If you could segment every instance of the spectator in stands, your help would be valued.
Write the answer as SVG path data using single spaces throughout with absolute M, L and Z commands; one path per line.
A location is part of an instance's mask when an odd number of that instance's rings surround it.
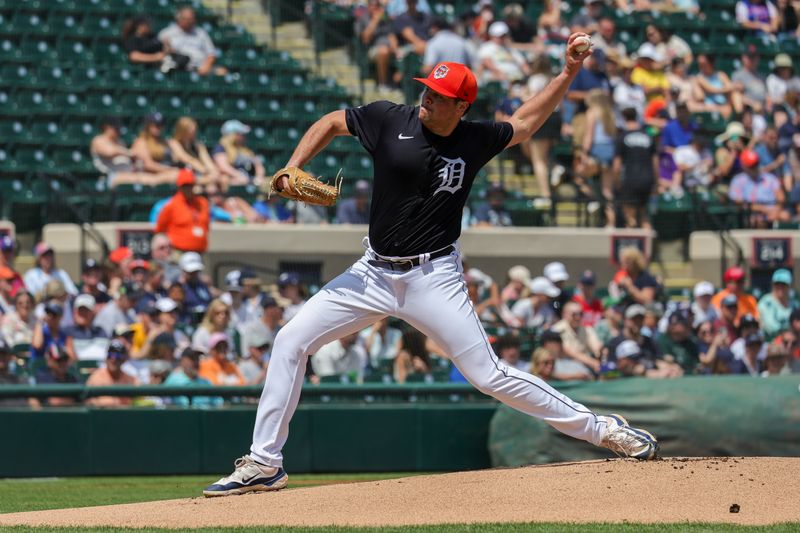
M 717 112 L 727 120 L 732 112 L 741 113 L 743 109 L 742 98 L 741 94 L 731 82 L 726 73 L 716 69 L 714 57 L 706 53 L 702 53 L 697 56 L 698 73 L 694 78 L 694 110 L 705 112 Z
M 738 357 L 734 349 L 734 359 L 731 365 L 731 373 L 739 375 L 749 375 L 752 377 L 759 377 L 763 368 L 763 362 L 766 358 L 766 350 L 763 337 L 760 332 L 756 331 L 748 334 L 739 339 L 743 346 L 743 350 Z
M 265 294 L 261 296 L 260 303 L 262 310 L 260 317 L 255 317 L 248 323 L 244 327 L 241 344 L 241 349 L 243 353 L 250 353 L 252 348 L 261 346 L 268 343 L 273 346 L 275 337 L 283 323 L 283 316 L 284 310 L 281 302 L 272 296 Z
M 605 0 L 584 0 L 585 5 L 577 14 L 573 16 L 569 23 L 571 33 L 582 32 L 591 35 L 598 30 L 600 21 L 603 17 L 603 11 L 605 4 Z
M 94 319 L 94 325 L 100 327 L 109 338 L 113 336 L 115 329 L 118 325 L 132 325 L 136 320 L 136 314 L 134 308 L 137 295 L 134 286 L 129 283 L 124 283 L 118 290 L 116 299 L 107 304 L 99 311 Z
M 800 13 L 797 4 L 788 0 L 777 0 L 776 5 L 779 15 L 778 38 L 779 42 L 795 39 L 800 37 Z
M 629 107 L 621 110 L 624 121 L 623 130 L 618 134 L 612 173 L 618 177 L 619 186 L 616 195 L 622 217 L 623 226 L 627 228 L 650 227 L 646 207 L 657 183 L 659 164 L 655 141 L 640 124 L 635 109 Z
M 695 373 L 699 364 L 699 348 L 696 340 L 692 337 L 691 318 L 687 312 L 676 311 L 669 316 L 666 334 L 658 337 L 658 344 L 664 359 L 679 364 L 684 374 L 691 374 Z
M 222 333 L 230 335 L 232 329 L 230 326 L 230 310 L 227 304 L 220 299 L 215 299 L 209 304 L 202 321 L 192 336 L 192 348 L 203 353 L 208 353 L 210 348 L 209 343 L 210 337 L 215 333 Z
M 761 328 L 768 341 L 790 327 L 790 315 L 792 311 L 792 303 L 790 299 L 790 293 L 793 280 L 791 272 L 787 269 L 781 268 L 774 272 L 771 279 L 772 283 L 771 292 L 764 295 L 758 302 L 758 309 L 761 322 Z
M 619 305 L 610 305 L 604 309 L 603 318 L 596 323 L 594 327 L 599 339 L 606 345 L 612 339 L 621 333 L 624 323 L 624 308 Z
M 558 261 L 554 261 L 545 265 L 543 269 L 543 275 L 561 292 L 558 296 L 552 300 L 551 305 L 558 319 L 560 319 L 565 305 L 571 300 L 572 296 L 571 290 L 567 288 L 567 282 L 569 279 L 569 274 L 564 264 Z
M 657 52 L 663 59 L 663 63 L 671 63 L 673 59 L 679 58 L 683 60 L 686 65 L 693 63 L 693 57 L 691 49 L 687 42 L 675 34 L 669 34 L 668 30 L 659 28 L 652 24 L 648 24 L 645 29 L 645 33 L 646 41 L 654 46 Z
M 510 334 L 505 334 L 497 340 L 494 346 L 494 350 L 499 360 L 511 368 L 524 372 L 529 372 L 531 365 L 530 361 L 521 360 L 520 340 L 516 335 Z
M 499 183 L 491 183 L 486 192 L 486 201 L 477 205 L 473 214 L 473 225 L 478 226 L 492 226 L 497 227 L 512 226 L 513 222 L 511 214 L 505 206 L 506 194 L 505 188 Z
M 130 282 L 133 290 L 144 290 L 148 283 L 150 276 L 151 266 L 149 262 L 143 259 L 135 259 L 131 261 L 130 268 L 131 273 Z M 157 267 L 160 272 L 160 267 Z
M 287 300 L 283 317 L 286 322 L 296 315 L 306 302 L 304 291 L 301 282 L 300 275 L 296 272 L 287 271 L 289 272 L 282 272 L 278 278 L 278 287 L 280 296 Z
M 734 266 L 727 268 L 723 275 L 723 281 L 727 285 L 712 298 L 712 304 L 722 312 L 723 300 L 729 295 L 736 297 L 737 313 L 737 320 L 747 314 L 752 314 L 756 319 L 759 316 L 756 299 L 751 295 L 746 293 L 744 289 L 745 283 L 745 272 L 740 266 Z
M 594 380 L 594 375 L 590 369 L 582 363 L 569 357 L 564 351 L 564 345 L 560 334 L 556 331 L 550 329 L 543 331 L 539 339 L 543 349 L 544 349 L 554 357 L 555 362 L 552 375 L 552 379 L 565 381 L 572 380 Z
M 517 319 L 509 315 L 505 306 L 500 300 L 496 285 L 492 282 L 487 291 L 483 290 L 483 283 L 480 277 L 474 276 L 468 273 L 465 277 L 468 297 L 472 303 L 476 314 L 485 326 L 498 327 L 506 325 L 508 323 L 515 323 Z
M 17 358 L 9 346 L 0 336 L 0 387 L 7 385 L 26 385 L 27 380 L 23 380 L 23 377 L 12 372 L 12 362 Z M 7 399 L 0 399 L 0 407 L 4 408 L 9 407 L 27 407 L 36 408 L 40 406 L 39 402 L 33 398 L 26 399 L 22 398 L 11 398 Z
M 368 224 L 370 213 L 370 184 L 365 180 L 358 180 L 355 186 L 354 196 L 339 202 L 336 215 L 337 222 L 341 224 Z
M 453 31 L 452 25 L 443 17 L 434 17 L 431 22 L 430 32 L 431 37 L 426 44 L 421 71 L 427 75 L 436 65 L 442 62 L 457 62 L 471 67 L 474 63 L 475 52 L 471 43 Z
M 691 119 L 691 115 L 688 103 L 681 102 L 676 105 L 676 117 L 667 123 L 662 132 L 661 143 L 663 151 L 672 155 L 677 148 L 691 144 L 694 137 L 695 133 L 699 128 L 696 122 Z
M 743 105 L 750 106 L 755 112 L 761 112 L 772 107 L 768 97 L 767 89 L 765 78 L 759 71 L 760 56 L 755 45 L 749 44 L 741 57 L 741 67 L 732 74 L 731 80 L 734 84 L 734 88 L 742 93 L 742 101 Z
M 670 69 L 667 74 L 667 78 L 670 85 L 671 101 L 676 104 L 679 103 L 686 104 L 690 111 L 695 111 L 694 106 L 695 106 L 694 97 L 695 82 L 693 77 L 689 75 L 686 63 L 681 58 L 677 57 L 672 59 Z
M 511 40 L 519 50 L 533 50 L 532 46 L 537 33 L 536 27 L 526 18 L 523 6 L 515 2 L 505 6 L 502 11 L 503 22 L 509 27 Z
M 223 67 L 215 65 L 217 57 L 216 49 L 207 32 L 201 28 L 197 27 L 194 10 L 190 7 L 185 6 L 176 11 L 175 22 L 159 32 L 158 38 L 168 46 L 171 51 L 189 57 L 188 68 L 195 71 L 201 75 L 207 75 L 212 73 L 218 75 L 225 75 L 228 71 Z
M 118 340 L 114 340 L 108 345 L 105 360 L 105 366 L 94 370 L 87 380 L 86 387 L 130 386 L 129 387 L 141 385 L 139 380 L 123 371 L 122 367 L 129 357 L 128 351 L 124 343 Z M 132 400 L 130 397 L 112 396 L 100 396 L 87 399 L 87 404 L 97 407 L 121 407 L 130 405 Z
M 491 24 L 488 31 L 489 39 L 479 47 L 477 54 L 478 65 L 476 75 L 482 84 L 492 81 L 502 82 L 506 88 L 512 81 L 526 79 L 530 72 L 529 66 L 523 54 L 512 46 L 509 27 L 505 22 L 497 21 Z
M 138 15 L 125 21 L 122 30 L 122 38 L 123 46 L 131 63 L 159 67 L 162 72 L 168 72 L 174 69 L 181 70 L 186 69 L 190 58 L 186 55 L 170 52 L 170 48 L 156 36 L 152 29 L 152 24 L 148 16 Z
M 246 185 L 252 183 L 259 186 L 265 179 L 265 171 L 261 158 L 246 146 L 246 135 L 252 130 L 249 126 L 235 119 L 226 121 L 221 128 L 221 137 L 218 144 L 212 151 L 212 156 L 220 172 L 227 177 L 228 185 Z
M 183 305 L 188 312 L 195 314 L 204 314 L 212 300 L 212 290 L 201 277 L 204 268 L 201 256 L 195 252 L 186 252 L 181 257 L 179 264 L 183 273 L 182 280 L 182 285 L 184 293 Z
M 569 302 L 564 306 L 563 318 L 552 326 L 552 330 L 560 334 L 563 345 L 564 354 L 575 361 L 580 363 L 595 373 L 600 372 L 600 356 L 602 348 L 602 344 L 592 327 L 583 325 L 583 312 L 580 304 L 576 302 Z
M 775 221 L 789 221 L 789 213 L 783 209 L 785 197 L 781 183 L 777 177 L 770 173 L 762 171 L 759 167 L 759 158 L 756 152 L 746 148 L 739 156 L 743 171 L 735 176 L 731 181 L 728 195 L 730 199 L 738 205 L 747 207 L 750 213 L 750 222 L 753 227 L 767 227 Z
M 206 199 L 194 193 L 196 179 L 193 172 L 188 169 L 181 169 L 177 181 L 178 191 L 164 206 L 158 216 L 154 231 L 158 233 L 166 233 L 173 247 L 184 252 L 190 251 L 204 253 L 208 246 L 208 234 L 210 227 L 210 208 Z
M 406 11 L 398 15 L 394 19 L 394 31 L 398 41 L 399 47 L 397 55 L 400 60 L 409 53 L 413 53 L 423 57 L 425 51 L 426 43 L 429 37 L 431 22 L 430 12 L 424 12 L 418 9 L 418 0 L 406 0 Z
M 580 157 L 591 157 L 600 166 L 602 196 L 609 203 L 613 202 L 614 195 L 613 190 L 615 180 L 613 174 L 612 165 L 615 155 L 615 142 L 617 135 L 617 128 L 610 94 L 602 89 L 597 88 L 589 91 L 586 100 L 587 106 L 586 123 L 581 144 L 582 149 Z
M 715 154 L 715 165 L 713 173 L 714 181 L 718 183 L 728 183 L 734 176 L 739 174 L 742 170 L 740 155 L 746 146 L 745 129 L 742 123 L 733 121 L 727 125 L 724 133 L 717 136 L 715 140 L 718 147 Z
M 772 344 L 778 345 L 783 347 L 788 351 L 790 358 L 790 365 L 794 372 L 800 372 L 800 309 L 794 309 L 791 313 L 789 319 L 790 327 L 773 340 Z
M 246 270 L 234 270 L 227 273 L 225 277 L 225 292 L 219 298 L 228 305 L 230 312 L 230 325 L 238 331 L 240 335 L 244 333 L 244 328 L 250 321 L 254 315 L 251 308 L 245 300 L 244 290 L 246 281 L 248 281 L 248 277 L 254 277 L 254 275 Z
M 767 349 L 766 359 L 764 360 L 763 369 L 761 373 L 761 377 L 768 377 L 791 374 L 792 370 L 788 364 L 789 356 L 788 351 L 783 348 L 783 347 L 775 345 L 770 345 Z
M 529 372 L 545 381 L 549 381 L 554 380 L 553 373 L 556 361 L 556 358 L 547 350 L 540 347 L 535 350 L 531 358 L 531 362 Z
M 557 108 L 545 121 L 530 140 L 528 144 L 532 166 L 539 186 L 539 195 L 549 200 L 551 195 L 550 186 L 557 187 L 560 182 L 559 173 L 563 175 L 564 167 L 560 165 L 550 165 L 551 149 L 555 143 L 560 142 L 562 125 L 561 114 L 561 109 Z M 523 91 L 521 95 L 529 98 L 541 92 L 553 78 L 551 62 L 547 56 L 542 55 L 531 61 L 531 74 L 528 78 L 527 85 L 527 94 Z M 543 206 L 549 207 L 550 203 L 544 201 Z M 550 168 L 554 169 L 551 175 Z M 524 142 L 520 147 L 524 147 Z
M 600 321 L 603 315 L 603 306 L 601 300 L 595 297 L 596 278 L 594 272 L 590 270 L 584 270 L 579 278 L 572 300 L 579 305 L 582 312 L 582 324 L 587 327 L 592 327 Z
M 131 155 L 138 161 L 140 167 L 144 172 L 159 175 L 161 181 L 152 180 L 152 184 L 165 183 L 170 183 L 176 179 L 175 169 L 177 165 L 171 149 L 163 136 L 164 118 L 161 113 L 155 112 L 147 115 L 144 120 L 143 125 L 138 137 L 134 141 L 130 150 Z
M 375 64 L 379 91 L 385 92 L 390 89 L 390 70 L 398 45 L 393 29 L 393 24 L 381 0 L 368 0 L 367 8 L 355 22 L 355 33 L 359 38 L 361 42 L 367 49 L 367 58 Z
M 530 293 L 529 297 L 516 302 L 511 309 L 511 312 L 517 320 L 520 327 L 537 328 L 547 328 L 555 321 L 556 317 L 550 304 L 551 300 L 560 294 L 560 290 L 545 277 L 539 276 L 532 280 L 529 287 Z
M 2 323 L 3 315 L 4 315 L 12 311 L 13 307 L 12 302 L 13 297 L 12 296 L 13 288 L 12 284 L 16 275 L 14 271 L 7 267 L 0 265 L 0 324 Z
M 597 22 L 597 32 L 592 36 L 593 48 L 602 50 L 607 56 L 615 54 L 620 59 L 627 59 L 627 50 L 624 44 L 618 39 L 614 19 L 604 16 Z
M 740 0 L 736 3 L 735 10 L 736 21 L 744 28 L 752 31 L 755 35 L 772 36 L 777 32 L 780 21 L 779 14 L 774 4 L 768 0 Z
M 52 385 L 77 384 L 78 380 L 75 369 L 69 356 L 62 347 L 52 343 L 43 353 L 42 356 L 45 366 L 37 368 L 34 372 L 34 379 L 37 385 Z M 51 406 L 70 406 L 76 403 L 73 398 L 63 397 L 49 397 L 46 401 L 46 405 Z
M 730 343 L 727 330 L 722 327 L 715 328 L 715 322 L 710 320 L 699 323 L 697 330 L 697 341 L 699 366 L 697 372 L 704 374 L 726 374 L 730 373 L 730 366 L 734 358 L 730 348 Z
M 785 53 L 781 53 L 775 56 L 774 63 L 774 71 L 766 78 L 767 95 L 773 106 L 786 104 L 790 100 L 786 97 L 797 98 L 797 93 L 800 93 L 800 79 L 795 74 L 793 61 L 789 55 Z
M 586 103 L 589 93 L 593 89 L 601 89 L 606 92 L 611 93 L 610 82 L 605 72 L 605 54 L 600 50 L 595 50 L 584 62 L 584 67 L 578 73 L 570 86 L 566 95 L 566 99 L 563 103 L 563 122 L 573 124 L 574 140 L 579 147 L 583 136 L 583 131 L 580 127 L 585 127 L 584 114 L 587 108 Z
M 209 349 L 208 356 L 201 361 L 199 375 L 215 385 L 219 386 L 244 385 L 245 383 L 244 378 L 236 365 L 232 362 L 228 360 L 228 354 L 231 352 L 232 344 L 228 336 L 224 333 L 213 333 L 209 339 Z
M 100 309 L 111 300 L 102 281 L 103 272 L 100 264 L 95 259 L 89 258 L 83 263 L 81 274 L 81 283 L 79 287 L 79 292 L 85 294 L 91 295 Z
M 191 168 L 200 178 L 201 183 L 217 183 L 224 186 L 228 181 L 223 179 L 216 165 L 212 159 L 205 145 L 197 139 L 198 126 L 196 121 L 189 117 L 180 117 L 175 124 L 172 138 L 168 139 L 167 143 L 171 151 L 174 160 L 185 167 Z
M 287 202 L 278 195 L 274 194 L 266 198 L 262 194 L 253 205 L 253 209 L 257 212 L 262 219 L 269 223 L 286 223 L 290 224 L 294 223 L 294 215 L 287 207 Z
M 12 347 L 23 344 L 31 344 L 35 327 L 37 322 L 36 318 L 33 312 L 34 306 L 34 300 L 32 295 L 27 291 L 23 289 L 18 291 L 14 297 L 13 302 L 13 309 L 2 316 L 0 332 L 0 336 Z
M 778 131 L 774 126 L 769 126 L 764 131 L 759 142 L 754 149 L 759 159 L 759 165 L 761 172 L 773 174 L 784 182 L 783 178 L 788 169 L 786 153 L 780 149 Z
M 382 363 L 388 361 L 392 361 L 397 357 L 400 347 L 402 333 L 399 329 L 389 326 L 389 318 L 383 318 L 368 328 L 361 331 L 360 336 L 360 340 L 368 354 L 370 365 L 373 369 L 381 367 Z
M 155 308 L 158 312 L 156 325 L 149 332 L 147 341 L 141 351 L 150 356 L 153 346 L 158 344 L 170 346 L 172 350 L 176 348 L 182 349 L 190 344 L 190 340 L 181 330 L 177 328 L 180 308 L 177 302 L 170 297 L 161 298 L 155 302 Z
M 94 361 L 102 361 L 105 357 L 109 344 L 109 335 L 100 327 L 93 324 L 96 302 L 90 294 L 81 294 L 75 299 L 73 307 L 73 325 L 63 329 L 66 339 L 65 348 L 70 357 L 79 361 L 89 360 Z
M 386 0 L 385 2 L 387 14 L 393 19 L 407 11 L 407 0 Z M 418 0 L 416 6 L 417 10 L 426 14 L 431 14 L 432 12 L 431 8 L 427 0 Z
M 14 266 L 16 253 L 16 243 L 14 238 L 9 235 L 0 235 L 0 266 L 5 266 L 14 274 L 13 278 L 7 278 L 11 284 L 10 296 L 15 296 L 18 291 L 26 288 L 22 277 L 17 271 Z
M 508 280 L 507 284 L 503 288 L 501 292 L 501 299 L 504 305 L 512 305 L 517 301 L 528 296 L 528 289 L 531 279 L 530 269 L 522 265 L 515 265 L 509 269 L 507 276 Z
M 556 0 L 544 0 L 543 5 L 543 9 L 537 21 L 538 34 L 538 38 L 544 45 L 544 54 L 539 55 L 552 55 L 555 57 L 562 55 L 571 32 L 562 18 L 561 13 L 561 2 Z
M 343 376 L 351 382 L 360 382 L 363 377 L 364 369 L 368 362 L 368 356 L 366 351 L 359 341 L 359 333 L 355 332 L 323 346 L 312 356 L 311 362 L 314 373 L 318 378 L 333 376 Z
M 639 47 L 637 52 L 638 58 L 637 65 L 633 70 L 631 78 L 632 82 L 642 87 L 645 92 L 648 102 L 656 100 L 662 100 L 667 101 L 669 97 L 669 82 L 664 71 L 664 62 L 666 58 L 657 49 L 653 44 L 646 42 Z
M 633 304 L 626 309 L 623 331 L 621 335 L 611 340 L 607 346 L 607 357 L 609 361 L 615 361 L 619 370 L 623 376 L 641 376 L 654 378 L 675 377 L 682 375 L 681 369 L 677 364 L 663 360 L 656 344 L 652 338 L 641 334 L 646 310 L 643 305 Z
M 203 354 L 190 348 L 186 348 L 181 353 L 180 366 L 167 377 L 163 384 L 166 386 L 188 386 L 195 387 L 200 386 L 211 387 L 212 383 L 208 380 L 199 376 L 200 363 L 200 359 Z M 177 406 L 186 407 L 190 405 L 194 407 L 202 407 L 221 406 L 223 402 L 222 398 L 214 397 L 194 396 L 190 398 L 185 396 L 177 396 L 172 398 L 172 404 Z
M 632 79 L 632 75 L 634 64 L 631 60 L 623 57 L 618 61 L 621 77 L 614 87 L 613 96 L 613 100 L 617 114 L 617 121 L 619 125 L 624 124 L 625 120 L 621 113 L 623 109 L 631 108 L 636 111 L 636 116 L 638 121 L 643 121 L 646 102 L 646 96 L 644 91 L 640 85 L 633 83 Z
M 637 247 L 625 247 L 619 253 L 620 269 L 615 275 L 609 287 L 610 294 L 619 295 L 625 304 L 637 303 L 643 305 L 655 302 L 661 290 L 661 286 L 654 276 L 647 269 L 647 262 L 642 252 Z
M 720 319 L 718 310 L 712 305 L 711 300 L 715 291 L 713 284 L 707 281 L 701 281 L 696 284 L 693 289 L 693 301 L 691 307 L 693 319 L 693 327 L 698 328 L 702 323 L 709 322 L 713 323 Z
M 25 273 L 24 278 L 25 285 L 29 292 L 36 295 L 43 291 L 48 281 L 54 279 L 62 283 L 68 294 L 74 296 L 79 292 L 70 277 L 64 270 L 56 267 L 56 261 L 54 249 L 51 245 L 45 242 L 39 242 L 34 249 L 36 265 Z
M 150 244 L 151 260 L 163 268 L 164 283 L 170 284 L 178 280 L 181 274 L 180 268 L 175 261 L 172 260 L 172 247 L 169 237 L 163 233 L 155 233 L 152 238 Z
M 405 383 L 410 375 L 419 374 L 429 374 L 431 371 L 432 364 L 429 352 L 428 341 L 425 335 L 418 331 L 413 329 L 409 329 L 402 334 L 400 346 L 394 365 L 394 378 L 397 383 Z
M 41 360 L 50 348 L 51 345 L 56 345 L 61 349 L 65 349 L 67 337 L 63 330 L 61 322 L 64 311 L 62 306 L 54 301 L 50 301 L 45 304 L 44 309 L 44 317 L 36 322 L 32 335 L 31 346 L 31 358 Z
M 210 204 L 212 221 L 231 222 L 239 224 L 248 223 L 262 223 L 266 221 L 265 217 L 263 216 L 243 198 L 235 196 L 227 196 L 225 192 L 215 183 L 211 183 L 205 186 L 205 194 Z
M 90 144 L 90 150 L 94 167 L 106 177 L 108 186 L 112 188 L 122 184 L 158 185 L 165 183 L 173 183 L 177 174 L 177 170 L 151 161 L 149 166 L 143 164 L 141 169 L 137 169 L 136 162 L 136 156 L 132 150 L 127 148 L 121 138 L 120 130 L 121 126 L 118 119 L 114 117 L 107 117 L 100 123 L 101 132 L 93 138 Z

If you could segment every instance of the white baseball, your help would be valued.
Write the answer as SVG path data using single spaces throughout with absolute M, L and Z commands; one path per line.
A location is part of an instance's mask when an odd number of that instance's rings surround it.
M 581 36 L 576 38 L 573 42 L 575 46 L 574 47 L 574 51 L 579 54 L 581 54 L 589 50 L 592 44 L 590 38 L 585 36 Z

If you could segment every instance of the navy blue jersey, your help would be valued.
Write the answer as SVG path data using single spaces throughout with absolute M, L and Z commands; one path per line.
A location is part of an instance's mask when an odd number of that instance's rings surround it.
M 456 241 L 460 236 L 462 211 L 477 172 L 490 160 L 507 146 L 513 135 L 513 126 L 504 122 L 462 120 L 448 137 L 438 136 L 424 127 L 418 117 L 419 107 L 381 101 L 346 110 L 346 124 L 351 134 L 356 136 L 373 158 L 375 173 L 370 214 L 370 245 L 379 254 L 389 256 L 410 256 L 436 251 Z

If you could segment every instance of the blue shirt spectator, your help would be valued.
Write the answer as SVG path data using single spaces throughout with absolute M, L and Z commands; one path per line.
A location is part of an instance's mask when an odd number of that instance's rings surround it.
M 253 205 L 254 210 L 267 221 L 276 222 L 293 222 L 293 214 L 279 198 L 278 195 L 274 195 L 267 200 L 268 201 L 260 200 L 256 201 Z
M 344 200 L 338 204 L 336 216 L 337 222 L 341 224 L 369 224 L 370 207 L 369 203 L 370 195 L 370 184 L 365 180 L 359 180 L 356 184 L 354 197 Z
M 181 354 L 180 367 L 170 374 L 162 384 L 166 386 L 173 386 L 212 387 L 212 384 L 207 380 L 199 376 L 199 360 L 202 353 L 190 348 L 186 348 Z M 186 407 L 190 405 L 194 407 L 214 407 L 223 405 L 223 399 L 219 397 L 195 396 L 191 398 L 184 396 L 177 396 L 172 399 L 172 403 L 179 406 Z
M 698 125 L 690 119 L 689 110 L 684 106 L 679 106 L 676 119 L 670 120 L 663 129 L 661 142 L 663 147 L 674 148 L 691 144 L 694 136 L 694 132 L 698 129 Z

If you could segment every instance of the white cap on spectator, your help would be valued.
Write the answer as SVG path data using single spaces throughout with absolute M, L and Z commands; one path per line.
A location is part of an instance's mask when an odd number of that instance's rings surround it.
M 637 54 L 639 58 L 648 58 L 653 60 L 657 62 L 661 62 L 664 60 L 663 56 L 652 43 L 646 42 L 638 48 Z
M 532 294 L 546 295 L 547 296 L 553 298 L 557 297 L 561 292 L 559 288 L 554 285 L 550 280 L 542 276 L 540 276 L 533 279 L 530 283 L 529 287 Z
M 245 134 L 249 133 L 252 129 L 247 125 L 238 120 L 233 120 L 229 120 L 224 123 L 221 128 L 221 132 L 222 136 L 236 133 Z
M 691 145 L 686 145 L 676 148 L 673 154 L 673 160 L 678 167 L 682 169 L 692 169 L 701 163 L 701 158 L 699 152 Z
M 707 281 L 701 281 L 694 286 L 693 293 L 694 298 L 698 298 L 704 296 L 711 296 L 715 294 L 715 289 L 712 283 Z
M 491 37 L 501 37 L 507 35 L 510 31 L 509 27 L 505 22 L 501 21 L 495 21 L 489 26 L 488 33 Z
M 203 263 L 201 257 L 198 253 L 194 252 L 185 252 L 181 257 L 179 261 L 179 265 L 182 271 L 189 273 L 197 272 L 203 270 Z
M 560 262 L 551 262 L 545 266 L 543 272 L 544 276 L 552 282 L 555 283 L 568 280 L 569 279 L 569 275 L 564 264 Z
M 515 265 L 509 269 L 508 274 L 507 273 L 509 279 L 514 281 L 518 281 L 526 285 L 530 284 L 531 278 L 530 270 L 526 267 L 521 265 Z
M 96 303 L 95 299 L 92 295 L 88 294 L 80 294 L 75 298 L 74 305 L 74 309 L 86 308 L 92 311 L 95 309 Z
M 633 318 L 641 316 L 643 317 L 647 312 L 646 308 L 639 304 L 632 304 L 626 309 L 625 314 L 625 318 Z
M 616 348 L 615 353 L 617 359 L 621 359 L 630 357 L 634 357 L 640 354 L 641 352 L 640 348 L 636 342 L 632 340 L 628 339 L 621 342 Z
M 155 306 L 157 310 L 163 313 L 169 313 L 177 309 L 177 303 L 173 299 L 166 297 L 157 299 Z

